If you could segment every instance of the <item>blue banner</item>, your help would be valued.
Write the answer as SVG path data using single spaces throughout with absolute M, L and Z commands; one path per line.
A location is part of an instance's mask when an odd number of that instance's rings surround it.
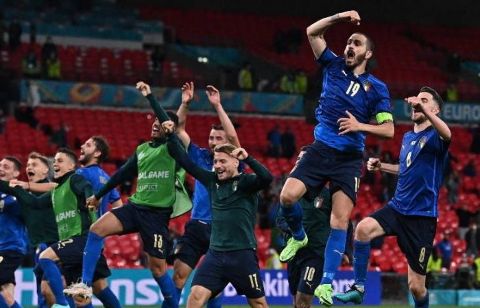
M 429 295 L 429 304 L 432 305 L 457 305 L 457 290 L 447 290 L 441 289 L 443 290 L 428 289 Z M 415 304 L 412 296 L 409 292 L 408 297 L 410 306 L 414 306 Z
M 76 82 L 63 82 L 39 80 L 21 80 L 21 100 L 28 101 L 32 91 L 38 92 L 41 101 L 47 103 L 74 104 L 80 105 L 124 107 L 135 108 L 149 108 L 148 102 L 134 86 L 129 86 Z M 222 103 L 224 109 L 230 112 L 240 112 L 268 114 L 297 115 L 303 115 L 303 97 L 299 95 L 268 93 L 221 91 Z M 153 87 L 152 92 L 165 109 L 177 109 L 181 102 L 181 90 L 176 88 L 157 88 Z M 201 111 L 213 111 L 203 89 L 195 91 L 194 101 L 190 106 L 190 110 Z
M 159 305 L 163 302 L 163 297 L 156 282 L 152 277 L 150 271 L 145 269 L 113 269 L 112 275 L 109 279 L 109 284 L 114 294 L 116 294 L 122 305 L 146 306 L 147 305 Z M 263 281 L 266 298 L 268 303 L 272 305 L 292 305 L 292 298 L 290 294 L 287 273 L 285 270 L 261 270 L 261 276 Z M 33 273 L 31 269 L 22 269 L 16 271 L 16 279 L 17 283 L 15 291 L 15 297 L 19 300 L 21 305 L 29 306 L 37 304 L 36 289 L 34 277 Z M 367 283 L 366 288 L 371 291 L 366 293 L 364 300 L 364 305 L 379 305 L 381 302 L 381 281 L 379 272 L 369 272 L 367 276 Z M 347 291 L 349 285 L 354 283 L 353 272 L 338 272 L 333 283 L 334 293 Z M 224 290 L 223 304 L 228 305 L 246 304 L 247 302 L 244 296 L 239 296 L 230 283 Z M 189 294 L 191 281 L 194 273 L 192 273 L 183 291 L 180 304 L 185 304 Z M 97 299 L 93 300 L 94 305 L 102 305 Z
M 461 306 L 471 306 L 480 307 L 480 291 L 476 290 L 458 290 L 458 305 Z
M 471 124 L 478 124 L 480 121 L 480 104 L 476 103 L 450 102 L 452 103 L 445 103 L 441 112 L 441 117 L 448 123 Z M 411 109 L 409 105 L 402 100 L 394 100 L 393 103 L 393 107 L 394 119 L 397 121 L 411 121 Z

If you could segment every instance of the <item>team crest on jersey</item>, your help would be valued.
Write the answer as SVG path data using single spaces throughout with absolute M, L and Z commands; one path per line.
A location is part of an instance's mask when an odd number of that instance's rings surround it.
M 424 136 L 420 139 L 419 143 L 420 149 L 422 149 L 426 143 L 427 142 L 427 138 L 428 137 Z
M 321 208 L 323 204 L 324 200 L 324 198 L 320 196 L 319 196 L 315 198 L 314 203 L 315 208 Z
M 99 177 L 99 181 L 102 185 L 103 184 L 107 183 L 107 181 L 106 177 L 102 176 Z
M 234 193 L 237 189 L 238 187 L 238 181 L 237 180 L 232 183 L 232 189 Z
M 369 81 L 365 81 L 363 84 L 363 89 L 364 87 L 365 92 L 368 92 L 372 85 L 371 84 Z
M 5 201 L 4 200 L 0 200 L 0 212 L 3 212 L 4 206 Z

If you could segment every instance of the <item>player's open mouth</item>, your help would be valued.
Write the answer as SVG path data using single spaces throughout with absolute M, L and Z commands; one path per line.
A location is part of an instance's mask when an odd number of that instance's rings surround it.
M 160 129 L 155 127 L 151 130 L 156 133 L 160 132 Z
M 347 53 L 347 58 L 350 59 L 354 59 L 355 55 L 356 54 L 352 51 L 354 50 L 348 50 Z
M 28 177 L 31 177 L 35 175 L 35 173 L 31 171 L 30 171 L 28 172 L 27 173 Z
M 6 174 L 4 172 L 0 172 L 0 177 L 4 177 Z

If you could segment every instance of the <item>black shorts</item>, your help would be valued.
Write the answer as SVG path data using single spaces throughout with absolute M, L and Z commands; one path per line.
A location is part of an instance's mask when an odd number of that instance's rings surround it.
M 257 256 L 255 250 L 251 249 L 223 252 L 209 249 L 204 260 L 197 270 L 192 282 L 192 286 L 199 285 L 209 289 L 212 293 L 213 298 L 224 289 L 229 282 L 234 286 L 238 294 L 244 295 L 248 298 L 260 298 L 264 296 L 264 290 L 259 268 Z
M 298 251 L 294 258 L 288 262 L 288 279 L 290 291 L 292 295 L 296 295 L 297 291 L 306 294 L 313 295 L 314 291 L 321 281 L 323 273 L 324 257 L 317 254 L 307 247 Z
M 333 193 L 339 190 L 343 191 L 355 204 L 356 200 L 356 196 L 360 182 L 361 170 L 363 162 L 363 154 L 360 152 L 343 152 L 328 146 L 319 141 L 316 141 L 308 146 L 305 153 L 291 172 L 289 176 L 297 179 L 303 182 L 308 190 L 321 190 L 326 183 L 330 181 L 330 191 Z
M 400 213 L 388 206 L 386 206 L 370 215 L 370 216 L 376 220 L 384 230 L 387 236 L 392 235 L 397 236 L 397 241 L 400 248 L 407 258 L 409 266 L 416 272 L 421 275 L 426 275 L 426 269 L 428 260 L 433 248 L 433 242 L 435 237 L 437 221 L 436 217 L 416 216 L 404 215 Z
M 0 286 L 6 284 L 10 283 L 15 284 L 15 271 L 19 268 L 23 261 L 25 255 L 17 251 L 5 250 L 7 251 L 0 251 Z
M 59 263 L 66 281 L 67 285 L 81 281 L 82 274 L 83 254 L 87 239 L 86 235 L 79 236 L 66 240 L 55 243 L 50 246 L 54 251 L 60 260 Z M 100 279 L 109 277 L 111 273 L 103 254 L 101 254 L 96 266 L 94 274 L 93 281 Z
M 200 259 L 208 250 L 210 242 L 211 228 L 211 224 L 198 220 L 190 220 L 186 225 L 184 235 L 179 238 L 174 251 L 174 257 L 177 258 L 186 264 L 191 268 L 195 268 Z
M 165 259 L 169 253 L 170 239 L 168 227 L 170 216 L 172 212 L 172 208 L 149 208 L 137 206 L 129 201 L 128 203 L 121 207 L 116 208 L 111 211 L 119 220 L 123 227 L 123 234 L 139 232 L 143 242 L 145 252 L 154 257 Z

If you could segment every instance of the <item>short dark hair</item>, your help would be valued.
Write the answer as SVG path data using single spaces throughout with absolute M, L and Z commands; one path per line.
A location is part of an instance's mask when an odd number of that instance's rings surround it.
M 94 141 L 96 149 L 101 152 L 100 156 L 97 158 L 99 163 L 101 163 L 107 160 L 109 155 L 110 149 L 110 147 L 106 139 L 102 136 L 93 136 L 90 138 Z
M 28 155 L 28 159 L 37 159 L 41 161 L 49 170 L 50 168 L 50 163 L 49 159 L 45 156 L 44 156 L 37 152 L 32 152 Z
M 218 152 L 225 153 L 229 155 L 231 155 L 231 154 L 237 147 L 229 143 L 225 143 L 227 144 L 222 144 L 215 146 L 214 151 L 214 152 Z
M 22 169 L 22 164 L 18 158 L 14 156 L 6 156 L 3 158 L 13 163 L 16 170 L 19 171 Z
M 73 161 L 76 166 L 77 162 L 77 157 L 74 151 L 68 148 L 62 147 L 57 150 L 57 153 L 62 153 L 66 155 L 67 157 Z
M 170 119 L 171 120 L 174 122 L 175 126 L 178 126 L 179 121 L 178 117 L 176 113 L 172 111 L 168 111 L 166 112 Z
M 214 130 L 224 130 L 223 126 L 220 124 L 212 124 L 211 128 Z
M 366 34 L 362 32 L 356 32 L 352 34 L 358 34 L 364 36 L 366 39 L 366 44 L 367 50 L 374 52 L 375 48 L 375 45 L 371 37 Z
M 422 88 L 421 86 L 420 92 L 425 92 L 431 94 L 434 100 L 437 104 L 439 108 L 439 110 L 442 110 L 444 103 L 442 98 L 437 91 L 432 88 L 427 86 L 423 86 Z

